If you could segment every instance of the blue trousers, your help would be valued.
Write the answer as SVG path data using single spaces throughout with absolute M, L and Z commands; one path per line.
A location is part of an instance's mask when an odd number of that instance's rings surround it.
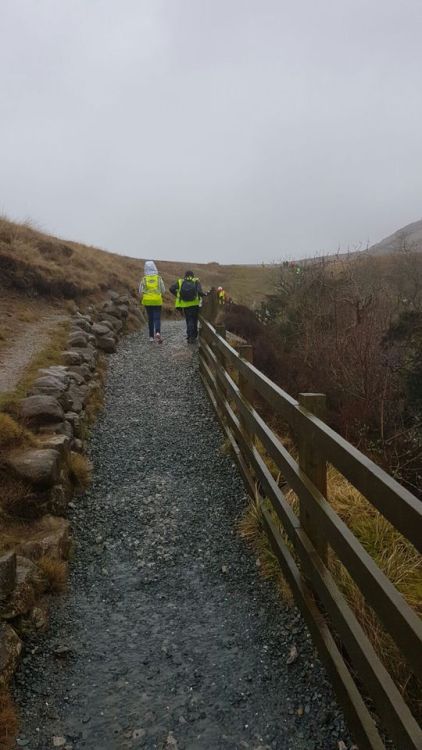
M 161 306 L 151 306 L 147 305 L 145 308 L 147 312 L 148 318 L 149 331 L 149 335 L 152 339 L 155 335 L 155 333 L 160 333 L 161 329 L 160 320 L 161 322 Z
M 198 326 L 199 306 L 195 305 L 190 307 L 184 308 L 184 312 L 186 321 L 187 335 L 188 340 L 196 340 L 198 335 Z

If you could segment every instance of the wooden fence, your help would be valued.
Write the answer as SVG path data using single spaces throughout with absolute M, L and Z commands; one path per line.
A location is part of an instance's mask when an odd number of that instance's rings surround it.
M 329 571 L 327 561 L 328 547 L 343 564 L 416 676 L 422 680 L 422 622 L 327 501 L 326 464 L 331 464 L 421 552 L 422 548 L 422 503 L 369 459 L 323 422 L 325 398 L 322 394 L 302 394 L 295 400 L 253 366 L 253 351 L 250 345 L 239 345 L 236 351 L 226 340 L 225 327 L 213 325 L 206 317 L 215 316 L 210 303 L 201 318 L 200 349 L 200 372 L 205 387 L 232 447 L 249 494 L 260 502 L 264 524 L 274 552 L 323 659 L 359 750 L 380 750 L 385 747 L 372 715 L 374 709 L 384 733 L 389 735 L 397 750 L 422 750 L 422 731 Z M 256 395 L 289 425 L 296 438 L 299 449 L 299 461 L 294 459 L 254 406 Z M 297 517 L 263 458 L 262 450 L 274 461 L 285 483 L 299 498 L 300 512 Z M 268 500 L 291 544 L 287 545 L 268 506 Z

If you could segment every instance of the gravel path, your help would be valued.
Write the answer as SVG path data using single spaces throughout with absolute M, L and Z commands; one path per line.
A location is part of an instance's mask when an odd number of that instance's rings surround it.
M 230 456 L 221 453 L 222 435 L 201 385 L 197 369 L 197 352 L 185 344 L 182 322 L 165 324 L 166 341 L 160 346 L 147 342 L 144 330 L 125 339 L 111 361 L 104 414 L 97 423 L 91 443 L 96 478 L 90 491 L 77 500 L 72 519 L 77 544 L 68 594 L 53 606 L 49 633 L 30 642 L 17 679 L 16 692 L 23 718 L 19 747 L 46 750 L 61 742 L 66 749 L 120 750 L 124 748 L 223 749 L 336 750 L 347 735 L 341 715 L 297 610 L 283 606 L 271 584 L 262 581 L 254 559 L 236 533 L 236 524 L 246 504 L 243 486 Z M 285 663 L 292 645 L 297 647 L 299 658 L 289 666 Z
M 67 319 L 68 315 L 52 314 L 38 321 L 26 324 L 22 330 L 18 330 L 12 346 L 8 346 L 0 352 L 0 393 L 12 391 L 16 386 L 25 369 L 35 354 L 41 350 L 48 342 L 52 331 L 57 323 L 61 322 Z

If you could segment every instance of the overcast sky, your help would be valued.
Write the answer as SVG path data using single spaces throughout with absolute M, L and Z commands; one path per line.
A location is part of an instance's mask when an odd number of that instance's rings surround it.
M 422 0 L 0 0 L 0 211 L 17 220 L 29 219 L 48 232 L 133 256 L 201 261 L 262 262 L 367 245 L 422 216 Z

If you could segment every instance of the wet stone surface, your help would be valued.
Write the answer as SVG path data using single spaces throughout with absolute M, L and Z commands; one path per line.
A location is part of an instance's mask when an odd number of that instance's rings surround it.
M 339 740 L 348 740 L 343 720 L 298 611 L 282 604 L 273 586 L 261 579 L 254 558 L 236 534 L 236 525 L 247 500 L 232 458 L 220 452 L 223 439 L 197 373 L 197 351 L 184 343 L 183 323 L 166 323 L 164 345 L 149 344 L 144 330 L 125 339 L 110 362 L 105 411 L 95 427 L 90 447 L 96 475 L 91 490 L 73 503 L 72 520 L 76 545 L 68 594 L 53 604 L 49 633 L 28 642 L 15 687 L 22 718 L 19 746 L 39 750 L 57 746 L 69 749 L 116 750 L 127 748 L 231 749 L 337 750 Z M 286 664 L 293 645 L 299 654 L 292 664 Z

